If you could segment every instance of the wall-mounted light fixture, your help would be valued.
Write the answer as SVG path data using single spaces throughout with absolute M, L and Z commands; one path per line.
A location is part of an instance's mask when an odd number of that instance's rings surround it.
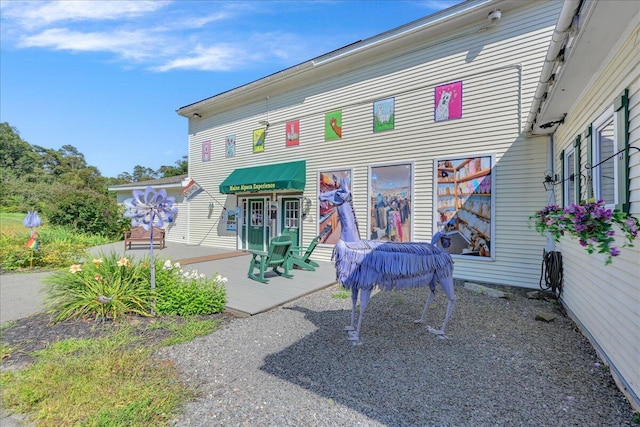
M 556 175 L 552 177 L 548 171 L 545 175 L 545 179 L 544 179 L 543 183 L 545 190 L 549 191 L 554 189 L 554 186 L 561 184 L 567 181 L 574 181 L 575 179 L 575 174 L 572 174 L 567 178 L 563 180 L 558 180 L 558 175 Z
M 312 201 L 311 200 L 310 198 L 306 197 L 304 197 L 303 202 L 302 217 L 305 218 L 308 214 L 310 210 Z
M 195 112 L 197 113 L 193 113 L 193 118 L 198 119 L 200 119 L 202 117 L 199 113 Z
M 554 179 L 553 177 L 548 174 L 546 174 L 543 183 L 544 187 L 546 191 L 549 191 L 554 189 L 554 187 L 557 183 Z
M 260 125 L 265 127 L 265 132 L 270 126 L 270 124 L 268 120 L 262 120 L 258 122 Z

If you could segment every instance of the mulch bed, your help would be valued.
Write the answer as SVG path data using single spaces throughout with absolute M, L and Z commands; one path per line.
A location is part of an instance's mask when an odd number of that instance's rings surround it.
M 160 321 L 185 322 L 184 318 L 177 316 L 145 317 L 135 316 L 116 322 L 110 321 L 100 322 L 84 319 L 73 319 L 53 324 L 49 315 L 45 314 L 38 314 L 14 322 L 0 333 L 0 342 L 7 351 L 3 350 L 1 365 L 1 369 L 20 369 L 33 362 L 34 358 L 32 353 L 46 348 L 55 342 L 71 338 L 82 339 L 98 338 L 109 334 L 123 327 L 132 327 L 132 333 L 139 337 L 144 345 L 153 346 L 170 337 L 173 333 L 165 328 L 153 328 L 153 324 Z M 223 323 L 235 318 L 231 313 L 219 313 L 215 314 L 194 317 L 198 320 L 218 320 Z

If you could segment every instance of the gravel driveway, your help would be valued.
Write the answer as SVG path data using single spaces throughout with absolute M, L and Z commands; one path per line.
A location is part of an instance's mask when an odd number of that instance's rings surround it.
M 331 297 L 340 289 L 335 286 L 302 298 L 274 311 L 233 321 L 223 329 L 189 343 L 161 350 L 161 356 L 175 361 L 185 378 L 202 392 L 200 399 L 188 405 L 176 421 L 177 426 L 616 426 L 633 425 L 631 408 L 589 343 L 570 320 L 561 314 L 549 323 L 534 320 L 539 311 L 555 312 L 550 301 L 529 300 L 519 291 L 510 299 L 498 299 L 456 287 L 458 302 L 447 331 L 449 339 L 440 339 L 412 321 L 419 316 L 427 295 L 425 289 L 396 292 L 380 292 L 373 295 L 364 320 L 361 346 L 351 345 L 343 329 L 349 320 L 350 300 Z M 427 320 L 437 327 L 444 318 L 446 298 L 440 291 Z

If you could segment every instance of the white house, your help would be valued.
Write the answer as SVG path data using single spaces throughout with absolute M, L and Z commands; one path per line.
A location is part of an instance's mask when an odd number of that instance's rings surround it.
M 189 178 L 205 189 L 185 202 L 181 219 L 187 222 L 186 243 L 230 248 L 266 248 L 271 237 L 288 230 L 303 247 L 319 234 L 323 237 L 313 256 L 328 261 L 341 228 L 331 203 L 318 203 L 318 194 L 341 185 L 350 186 L 361 238 L 400 241 L 428 241 L 437 230 L 445 229 L 451 238 L 456 278 L 537 289 L 546 241 L 531 228 L 529 217 L 556 197 L 557 204 L 570 193 L 546 193 L 543 183 L 547 174 L 553 184 L 572 173 L 564 169 L 573 151 L 576 160 L 573 171 L 595 162 L 586 155 L 602 122 L 612 115 L 628 124 L 629 133 L 622 138 L 623 127 L 615 128 L 615 144 L 638 146 L 640 122 L 638 67 L 638 2 L 469 0 L 443 11 L 176 110 L 189 121 Z M 564 305 L 601 353 L 632 402 L 638 405 L 640 365 L 640 278 L 638 249 L 626 249 L 608 267 L 601 256 L 590 255 L 567 237 L 555 248 L 564 254 Z M 616 161 L 615 202 L 637 217 L 640 212 L 640 156 L 629 149 Z M 573 180 L 575 200 L 587 190 Z
M 640 3 L 623 1 L 566 1 L 557 24 L 558 32 L 550 46 L 532 110 L 525 126 L 538 134 L 549 133 L 547 174 L 557 183 L 551 195 L 556 204 L 564 206 L 590 198 L 603 199 L 608 206 L 640 218 Z M 574 239 L 562 238 L 556 249 L 562 253 L 564 280 L 561 302 L 608 364 L 619 385 L 638 411 L 640 404 L 640 244 L 622 250 L 610 265 L 605 266 L 604 255 L 589 255 Z M 616 238 L 617 247 L 621 247 L 624 239 Z M 541 129 L 546 123 L 552 126 Z
M 156 190 L 164 189 L 169 197 L 174 197 L 178 208 L 178 213 L 175 217 L 173 222 L 162 227 L 166 229 L 165 242 L 171 242 L 186 243 L 187 239 L 187 229 L 188 225 L 186 219 L 187 203 L 188 195 L 185 195 L 183 191 L 188 184 L 188 180 L 187 175 L 179 175 L 171 177 L 125 184 L 110 186 L 107 190 L 115 192 L 118 204 L 123 204 L 127 201 L 132 199 L 133 195 L 133 190 L 139 190 L 143 191 L 149 186 Z

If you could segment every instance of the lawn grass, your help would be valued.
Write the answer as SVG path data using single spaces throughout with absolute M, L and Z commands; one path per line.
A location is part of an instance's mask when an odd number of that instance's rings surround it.
M 37 426 L 155 426 L 166 426 L 176 415 L 182 405 L 196 396 L 196 392 L 180 381 L 176 368 L 171 361 L 159 360 L 153 354 L 160 346 L 189 341 L 195 337 L 210 333 L 218 327 L 218 321 L 194 319 L 183 322 L 165 321 L 156 322 L 153 327 L 166 329 L 171 332 L 170 337 L 159 343 L 146 343 L 143 336 L 132 334 L 130 328 L 122 327 L 100 338 L 84 339 L 71 338 L 59 341 L 42 350 L 33 353 L 36 362 L 21 371 L 8 371 L 0 374 L 3 406 L 7 411 L 23 414 Z

